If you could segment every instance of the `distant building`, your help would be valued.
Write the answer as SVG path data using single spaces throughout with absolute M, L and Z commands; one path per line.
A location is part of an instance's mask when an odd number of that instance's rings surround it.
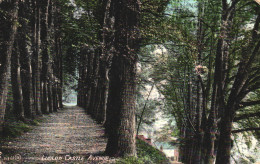
M 149 138 L 147 138 L 143 135 L 138 135 L 137 138 L 145 142 L 161 151 L 172 161 L 179 161 L 179 148 L 178 143 L 172 142 L 153 142 L 152 144 L 152 140 Z
M 138 135 L 137 138 L 147 143 L 152 146 L 153 146 L 151 139 L 149 138 L 144 137 L 144 135 Z
M 154 145 L 157 149 L 162 151 L 167 157 L 173 161 L 178 161 L 179 159 L 179 149 L 177 143 L 171 142 L 154 142 Z

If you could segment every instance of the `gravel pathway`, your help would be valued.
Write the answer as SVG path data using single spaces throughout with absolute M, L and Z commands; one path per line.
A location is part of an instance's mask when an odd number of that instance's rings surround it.
M 106 139 L 104 136 L 104 130 L 102 126 L 95 123 L 90 116 L 86 114 L 82 108 L 74 106 L 72 107 L 65 106 L 64 109 L 56 113 L 44 116 L 44 121 L 37 126 L 31 131 L 17 138 L 12 141 L 1 146 L 0 152 L 0 156 L 2 159 L 2 163 L 73 163 L 87 163 L 91 164 L 100 163 L 114 163 L 115 160 L 102 155 L 105 149 L 106 143 Z M 9 153 L 13 155 L 5 155 Z

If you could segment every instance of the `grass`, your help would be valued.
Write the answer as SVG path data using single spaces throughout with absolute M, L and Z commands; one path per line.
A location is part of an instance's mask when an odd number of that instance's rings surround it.
M 3 137 L 8 138 L 14 138 L 19 136 L 26 132 L 30 131 L 32 128 L 28 124 L 18 121 L 19 122 L 15 122 L 9 123 L 4 125 L 3 130 Z
M 8 113 L 6 113 L 4 126 L 3 127 L 3 131 L 1 136 L 0 137 L 0 141 L 5 141 L 10 140 L 14 138 L 18 137 L 27 132 L 28 132 L 33 129 L 34 126 L 39 126 L 37 125 L 41 124 L 39 123 L 44 121 L 44 119 L 43 117 L 39 117 L 32 120 L 21 121 L 17 121 L 15 116 L 10 112 Z
M 137 157 L 129 157 L 123 158 L 117 161 L 116 164 L 168 164 L 169 162 L 169 161 L 166 156 L 162 152 L 155 148 L 143 141 L 139 139 L 138 138 L 136 143 L 137 149 Z

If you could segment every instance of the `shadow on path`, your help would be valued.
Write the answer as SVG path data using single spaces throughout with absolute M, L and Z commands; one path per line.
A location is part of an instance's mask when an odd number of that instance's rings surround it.
M 95 123 L 89 115 L 85 114 L 85 112 L 82 108 L 75 106 L 65 106 L 64 109 L 56 113 L 44 116 L 44 122 L 37 126 L 31 131 L 9 142 L 2 145 L 0 150 L 2 153 L 0 157 L 2 158 L 2 162 L 7 163 L 91 163 L 112 163 L 116 160 L 100 155 L 101 156 L 96 155 L 104 152 L 107 140 L 104 136 L 104 130 L 102 126 Z

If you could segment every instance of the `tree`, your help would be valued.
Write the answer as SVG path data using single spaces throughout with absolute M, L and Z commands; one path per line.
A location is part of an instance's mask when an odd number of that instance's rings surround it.
M 40 55 L 40 12 L 40 8 L 38 2 L 39 1 L 34 0 L 33 2 L 32 0 L 32 10 L 31 21 L 30 25 L 32 30 L 31 40 L 32 44 L 32 58 L 31 62 L 32 68 L 32 83 L 34 102 L 34 106 L 37 115 L 41 115 L 42 114 L 41 107 L 41 88 L 40 69 L 40 59 L 39 61 Z
M 14 114 L 18 120 L 24 121 L 24 112 L 23 99 L 21 82 L 20 69 L 20 63 L 19 50 L 17 40 L 16 43 L 14 45 L 13 54 L 12 52 L 11 61 L 11 79 L 13 98 L 13 110 Z
M 219 157 L 219 163 L 229 162 L 231 146 L 232 141 L 230 137 L 231 133 L 253 130 L 255 135 L 258 129 L 259 123 L 252 124 L 245 117 L 247 116 L 256 119 L 258 111 L 254 111 L 259 103 L 258 98 L 254 96 L 257 92 L 259 83 L 255 73 L 259 70 L 259 58 L 253 53 L 259 53 L 258 48 L 258 35 L 254 34 L 258 26 L 258 17 L 259 7 L 255 2 L 233 1 L 229 2 L 223 1 L 212 1 L 209 3 L 203 1 L 199 1 L 191 7 L 187 4 L 172 2 L 171 5 L 172 11 L 167 12 L 171 17 L 166 26 L 171 27 L 164 29 L 164 33 L 168 33 L 168 37 L 161 37 L 167 40 L 166 44 L 157 39 L 153 39 L 154 43 L 164 46 L 167 50 L 167 60 L 154 64 L 155 70 L 152 77 L 158 83 L 157 87 L 165 97 L 167 101 L 167 105 L 170 110 L 169 113 L 175 117 L 178 128 L 180 131 L 182 160 L 186 163 L 213 163 L 214 160 Z M 243 119 L 239 121 L 239 126 L 246 127 L 243 129 L 232 130 L 233 121 L 227 121 L 231 117 Z M 250 11 L 246 13 L 241 10 L 246 9 Z M 221 134 L 230 134 L 222 138 Z M 253 25 L 252 30 L 247 26 Z M 151 35 L 150 38 L 156 38 L 156 36 Z M 248 62 L 254 57 L 254 61 Z M 239 95 L 235 91 L 241 92 Z M 226 126 L 226 131 L 222 126 Z M 242 49 L 241 45 L 245 45 Z M 239 113 L 239 117 L 235 116 Z M 247 87 L 252 89 L 247 90 Z
M 2 126 L 4 122 L 4 117 L 5 113 L 6 103 L 7 94 L 8 90 L 7 90 L 10 77 L 11 56 L 12 52 L 13 45 L 15 38 L 18 22 L 17 24 L 18 14 L 18 0 L 14 0 L 10 1 L 6 1 L 0 2 L 0 10 L 3 11 L 7 11 L 5 12 L 1 12 L 0 18 L 1 20 L 0 30 L 2 35 L 1 37 L 1 41 L 2 43 L 0 49 L 1 54 L 0 61 L 0 76 L 2 77 L 0 80 L 0 131 L 2 131 Z M 11 19 L 6 19 L 9 18 Z
M 49 66 L 49 53 L 48 49 L 49 43 L 49 36 L 48 32 L 49 22 L 49 8 L 50 0 L 46 0 L 48 1 L 44 1 L 44 3 L 41 3 L 41 33 L 42 51 L 42 70 L 41 74 L 42 90 L 42 105 L 41 110 L 42 108 L 42 113 L 45 114 L 49 113 L 48 102 L 48 78 L 49 72 L 48 74 Z
M 35 107 L 34 109 L 33 102 L 34 104 L 33 99 L 32 80 L 32 76 L 31 59 L 31 54 L 29 53 L 28 46 L 27 46 L 30 41 L 26 38 L 30 38 L 28 36 L 29 32 L 28 19 L 30 18 L 29 11 L 29 6 L 30 4 L 28 0 L 21 2 L 19 2 L 19 10 L 18 14 L 19 18 L 19 22 L 21 25 L 18 29 L 18 37 L 17 41 L 20 53 L 21 73 L 21 78 L 23 94 L 23 103 L 25 111 L 24 110 L 25 117 L 30 118 L 34 118 L 36 114 Z
M 140 1 L 131 1 L 123 0 L 114 4 L 115 16 L 115 53 L 113 57 L 112 62 L 110 80 L 110 85 L 108 98 L 107 111 L 107 117 L 106 121 L 108 121 L 110 129 L 108 133 L 108 141 L 106 149 L 106 153 L 111 156 L 136 156 L 135 143 L 135 107 L 136 85 L 136 70 L 137 56 L 136 52 L 138 51 L 140 46 L 138 29 L 139 23 Z
M 115 3 L 110 0 L 106 1 L 103 1 L 103 7 L 105 10 L 104 16 L 101 18 L 103 18 L 103 22 L 101 22 L 102 28 L 103 26 L 102 33 L 102 53 L 100 57 L 100 58 L 99 79 L 98 84 L 97 96 L 98 100 L 96 108 L 97 110 L 96 118 L 99 123 L 105 123 L 106 117 L 107 106 L 107 102 L 109 91 L 109 73 L 111 68 L 112 60 L 114 52 L 114 35 L 113 30 L 114 32 L 114 26 L 115 22 L 114 21 L 115 17 L 114 4 Z

